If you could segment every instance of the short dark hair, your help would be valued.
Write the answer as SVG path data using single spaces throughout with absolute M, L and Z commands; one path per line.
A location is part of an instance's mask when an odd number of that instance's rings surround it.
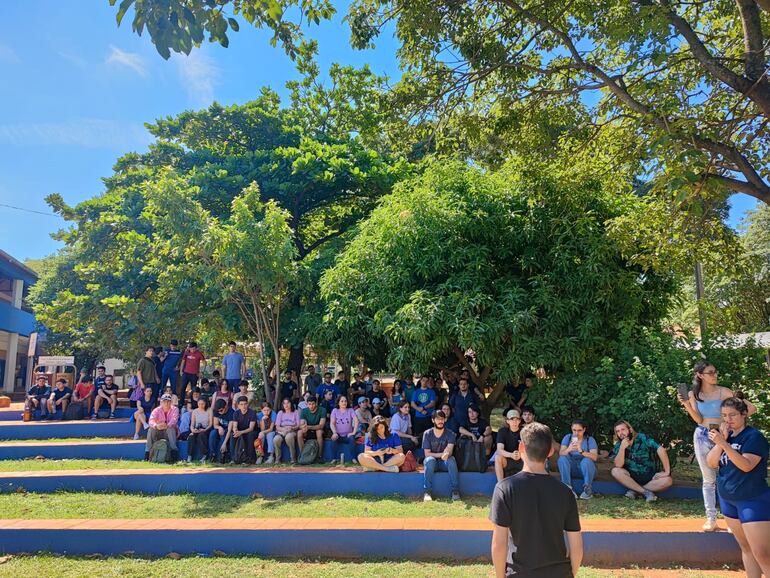
M 101 369 L 106 370 L 105 366 L 104 365 L 100 365 L 96 367 L 97 370 Z
M 188 346 L 191 347 L 196 347 L 196 349 L 198 345 L 197 342 L 191 341 Z
M 534 373 L 530 372 L 526 372 L 524 376 L 524 379 L 533 379 L 536 377 Z
M 239 404 L 242 402 L 247 402 L 248 404 L 248 398 L 245 396 L 241 396 L 237 399 L 237 403 Z
M 236 342 L 232 341 L 231 341 L 227 344 L 230 346 L 237 346 Z
M 249 386 L 249 382 L 246 380 L 240 380 L 239 384 L 239 388 L 240 386 L 244 386 L 248 387 Z
M 523 416 L 523 413 L 528 412 L 534 415 L 536 415 L 535 411 L 533 407 L 528 405 L 524 405 L 523 407 L 522 405 L 521 412 Z
M 331 378 L 334 375 L 330 372 L 325 372 L 324 375 L 324 377 L 328 377 L 327 376 Z
M 218 399 L 215 404 L 214 409 L 215 411 L 219 412 L 226 408 L 227 404 L 226 400 L 222 399 Z
M 550 428 L 542 423 L 534 422 L 523 427 L 520 436 L 525 448 L 527 456 L 536 462 L 541 463 L 545 462 L 552 450 L 553 446 L 553 437 Z
M 68 383 L 66 379 L 62 378 L 58 379 L 56 381 L 57 385 L 58 383 L 62 383 L 66 385 Z
M 87 375 L 83 377 L 81 381 L 83 383 L 89 383 L 93 381 L 93 379 L 89 376 Z
M 437 410 L 434 414 L 433 418 L 440 417 L 444 419 L 446 419 L 447 416 L 443 410 Z
M 106 378 L 114 379 L 114 376 L 111 374 L 109 374 L 104 376 L 106 380 Z
M 317 403 L 318 401 L 317 397 L 315 395 L 311 395 L 306 399 L 307 403 L 314 402 L 312 403 Z
M 577 418 L 579 419 L 573 419 L 571 422 L 571 426 L 577 425 L 581 427 L 585 430 L 587 431 L 588 430 L 588 426 L 586 422 L 582 419 Z

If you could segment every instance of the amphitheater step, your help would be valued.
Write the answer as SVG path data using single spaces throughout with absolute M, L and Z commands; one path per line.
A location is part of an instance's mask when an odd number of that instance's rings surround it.
M 23 408 L 23 404 L 12 404 L 11 408 L 0 408 L 0 422 L 22 422 Z M 127 407 L 118 407 L 116 411 L 116 418 L 130 418 L 135 410 Z
M 0 421 L 0 440 L 16 440 L 39 439 L 102 437 L 126 437 L 134 434 L 134 424 L 127 419 L 110 419 L 69 421 L 62 421 L 58 420 L 46 421 L 16 422 Z
M 491 527 L 489 521 L 458 518 L 401 518 L 383 519 L 347 518 L 289 519 L 221 519 L 102 520 L 0 520 L 0 552 L 7 554 L 42 551 L 72 555 L 118 555 L 130 551 L 136 555 L 162 556 L 172 552 L 180 554 L 254 554 L 269 557 L 316 557 L 351 558 L 370 557 L 396 559 L 489 559 Z M 740 552 L 733 537 L 725 532 L 707 533 L 700 531 L 700 520 L 590 520 L 583 520 L 585 554 L 584 563 L 590 565 L 694 564 L 698 566 L 740 563 Z
M 384 495 L 395 494 L 418 496 L 423 493 L 423 476 L 421 472 L 395 474 L 366 472 L 357 467 L 341 468 L 275 468 L 265 467 L 237 468 L 191 467 L 139 469 L 106 469 L 0 472 L 0 491 L 14 491 L 24 489 L 31 492 L 74 491 L 120 491 L 156 494 L 189 493 L 222 494 L 248 496 L 254 494 L 275 497 L 298 493 L 305 495 L 341 495 L 355 493 L 370 495 Z M 462 472 L 460 476 L 460 491 L 467 495 L 491 495 L 496 481 L 493 472 L 481 473 Z M 660 495 L 665 498 L 696 499 L 701 495 L 697 488 L 674 487 Z M 599 494 L 621 495 L 624 491 L 618 483 L 595 481 L 594 490 Z M 449 497 L 450 491 L 448 474 L 438 473 L 434 480 L 434 494 Z M 136 451 L 144 451 L 138 444 Z

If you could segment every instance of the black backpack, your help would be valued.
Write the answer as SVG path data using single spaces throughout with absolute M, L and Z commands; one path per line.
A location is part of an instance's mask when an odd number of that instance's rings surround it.
M 237 464 L 244 464 L 248 462 L 248 454 L 246 444 L 246 436 L 241 436 L 236 439 L 234 451 L 235 455 L 230 458 Z
M 73 402 L 68 405 L 64 413 L 64 420 L 82 420 L 84 417 L 85 409 L 82 403 L 78 402 Z
M 468 472 L 476 472 L 483 473 L 487 471 L 488 465 L 486 455 L 486 450 L 483 442 L 476 442 L 466 438 L 459 438 L 456 443 L 454 450 L 454 455 L 459 471 Z

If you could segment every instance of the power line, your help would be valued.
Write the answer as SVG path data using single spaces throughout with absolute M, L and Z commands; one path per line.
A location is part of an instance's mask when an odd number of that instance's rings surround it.
M 57 214 L 53 213 L 40 211 L 32 209 L 10 205 L 4 203 L 0 203 L 0 207 L 4 207 L 21 211 L 49 216 L 58 216 Z

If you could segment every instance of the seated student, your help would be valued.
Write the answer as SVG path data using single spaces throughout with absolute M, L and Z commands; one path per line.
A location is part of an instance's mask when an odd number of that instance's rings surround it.
M 67 382 L 64 378 L 56 380 L 56 385 L 52 391 L 47 403 L 48 407 L 48 419 L 53 419 L 56 412 L 61 410 L 61 419 L 64 419 L 64 413 L 71 400 L 72 390 L 67 386 Z
M 91 416 L 92 420 L 97 418 L 99 410 L 102 404 L 106 402 L 110 407 L 110 418 L 114 418 L 117 405 L 118 386 L 114 383 L 114 379 L 112 375 L 106 375 L 102 386 L 98 391 L 95 398 L 93 412 Z
M 297 403 L 297 409 L 300 411 L 307 408 L 308 406 L 307 400 L 312 396 L 309 392 L 305 392 L 302 396 L 301 400 Z
M 209 402 L 213 406 L 213 397 L 216 392 L 211 383 L 208 379 L 204 378 L 201 381 L 200 390 L 201 396 Z
M 448 403 L 444 403 L 440 408 L 444 413 L 447 417 L 445 423 L 445 428 L 450 431 L 451 431 L 457 436 L 459 436 L 460 431 L 460 424 L 457 420 L 452 411 L 451 407 Z
M 459 428 L 459 432 L 462 437 L 470 438 L 472 441 L 484 443 L 486 454 L 488 457 L 491 453 L 493 436 L 491 427 L 488 422 L 481 417 L 480 409 L 477 405 L 473 404 L 467 407 L 467 418 Z
M 523 471 L 498 483 L 493 492 L 489 518 L 493 524 L 492 557 L 496 576 L 541 576 L 570 578 L 578 575 L 583 553 L 583 545 L 577 504 L 574 495 L 546 472 L 545 461 L 553 451 L 553 440 L 550 430 L 542 424 L 534 423 L 522 428 L 520 450 L 524 464 Z
M 372 412 L 372 417 L 376 417 L 380 416 L 389 421 L 390 417 L 390 413 L 383 406 L 383 400 L 377 397 L 376 397 L 371 400 L 372 405 L 371 414 Z
M 318 399 L 314 396 L 310 396 L 307 400 L 308 407 L 301 410 L 300 415 L 300 428 L 298 434 L 298 444 L 301 453 L 306 439 L 313 438 L 318 442 L 319 452 L 319 459 L 322 453 L 324 428 L 327 420 L 326 410 L 318 405 Z
M 262 402 L 261 406 L 261 410 L 258 416 L 259 420 L 259 431 L 258 438 L 261 442 L 264 453 L 268 456 L 266 462 L 263 456 L 258 457 L 256 463 L 261 465 L 264 460 L 266 464 L 273 464 L 275 460 L 274 453 L 275 453 L 274 440 L 276 434 L 275 423 L 272 416 L 272 405 L 268 402 Z
M 338 406 L 335 400 L 334 390 L 327 389 L 323 389 L 323 396 L 319 396 L 320 402 L 320 406 L 324 408 L 326 411 L 327 416 L 330 416 L 332 411 Z M 327 435 L 330 435 L 331 431 L 330 425 L 330 421 L 328 419 L 325 427 Z
M 497 447 L 495 455 L 495 473 L 498 482 L 522 470 L 523 464 L 519 449 L 521 418 L 517 409 L 509 409 L 505 415 L 506 423 L 505 427 L 501 427 L 497 434 Z
M 376 470 L 393 473 L 399 473 L 399 467 L 403 464 L 405 457 L 401 443 L 401 438 L 396 434 L 389 431 L 385 418 L 381 416 L 374 416 L 365 445 L 365 452 L 358 455 L 358 461 L 365 471 L 372 471 Z
M 188 445 L 188 464 L 198 459 L 202 465 L 206 460 L 209 450 L 208 446 L 209 434 L 213 427 L 213 414 L 211 408 L 209 408 L 206 399 L 199 396 L 197 400 L 197 407 L 190 412 L 191 417 L 189 434 L 187 439 Z
M 177 429 L 179 417 L 179 411 L 177 406 L 172 403 L 172 397 L 168 394 L 163 394 L 160 399 L 160 405 L 153 410 L 150 415 L 146 446 L 145 451 L 145 461 L 149 460 L 150 451 L 154 443 L 162 439 L 166 440 L 168 444 L 170 452 L 170 461 L 175 463 L 178 459 L 177 438 Z
M 412 428 L 409 402 L 405 398 L 396 405 L 397 412 L 391 417 L 390 430 L 401 438 L 401 442 L 404 452 L 413 451 L 418 447 L 419 440 L 416 436 L 412 435 Z
M 212 397 L 214 405 L 219 400 L 224 400 L 234 411 L 237 407 L 237 403 L 234 403 L 233 394 L 229 389 L 229 386 L 226 380 L 221 380 L 218 384 L 218 388 Z
M 191 390 L 191 395 L 189 400 L 187 400 L 184 411 L 191 412 L 198 407 L 198 400 L 202 398 L 202 395 L 199 387 L 195 386 Z
M 233 409 L 236 410 L 237 408 L 237 399 L 243 396 L 247 397 L 250 406 L 254 398 L 254 392 L 249 392 L 249 382 L 246 380 L 240 380 L 238 385 L 239 391 L 231 396 L 233 397 L 232 401 Z
M 30 411 L 40 410 L 41 414 L 41 419 L 46 419 L 48 410 L 48 400 L 52 392 L 47 379 L 45 376 L 38 376 L 36 379 L 36 383 L 27 393 L 26 400 L 26 404 Z
M 210 460 L 215 461 L 224 462 L 224 457 L 228 450 L 227 440 L 230 423 L 233 417 L 233 412 L 226 400 L 220 399 L 213 405 L 213 426 L 209 434 L 209 439 L 208 443 Z
M 352 445 L 353 452 L 355 455 L 355 440 L 358 423 L 355 411 L 348 406 L 348 401 L 346 395 L 341 395 L 337 402 L 337 407 L 331 411 L 329 422 L 331 431 L 332 453 L 333 458 L 330 463 L 337 464 L 337 456 L 342 456 L 340 460 L 340 465 L 344 465 L 344 455 L 340 453 L 340 445 Z
M 94 400 L 94 395 L 95 387 L 91 377 L 89 376 L 84 376 L 80 382 L 75 387 L 73 391 L 72 400 L 75 403 L 81 403 L 84 409 L 85 415 L 89 415 L 91 411 Z
M 452 501 L 460 500 L 459 485 L 459 477 L 458 468 L 454 456 L 452 455 L 456 441 L 456 435 L 445 428 L 446 417 L 443 411 L 439 410 L 434 413 L 432 420 L 434 427 L 423 432 L 422 447 L 425 455 L 424 464 L 424 492 L 423 501 L 432 501 L 433 477 L 436 471 L 449 472 Z
M 141 429 L 147 430 L 149 427 L 149 418 L 154 407 L 153 388 L 148 386 L 144 390 L 144 394 L 142 398 L 134 402 L 136 410 L 133 415 L 135 422 L 135 429 L 134 440 L 140 439 L 139 433 Z
M 367 397 L 363 396 L 358 398 L 358 407 L 355 412 L 358 423 L 358 427 L 356 433 L 356 437 L 364 435 L 369 429 L 372 421 L 372 414 L 368 406 L 369 401 Z
M 246 459 L 248 463 L 255 463 L 256 459 L 254 442 L 258 434 L 257 427 L 258 417 L 255 411 L 249 408 L 248 398 L 241 395 L 238 399 L 238 410 L 234 412 L 230 427 L 229 439 L 230 459 L 231 464 L 235 463 L 237 444 L 240 438 L 245 437 L 246 455 Z M 227 387 L 227 381 L 223 382 Z
M 285 443 L 289 450 L 291 464 L 296 464 L 296 443 L 297 433 L 300 427 L 300 418 L 299 413 L 294 407 L 291 399 L 285 398 L 282 402 L 282 408 L 278 413 L 275 422 L 275 436 L 273 441 L 276 463 L 280 463 L 282 458 L 282 445 Z
M 617 440 L 609 457 L 614 459 L 614 466 L 611 472 L 614 479 L 628 489 L 625 496 L 634 500 L 638 494 L 642 494 L 647 502 L 653 502 L 657 500 L 655 493 L 669 488 L 673 482 L 670 472 L 670 462 L 666 450 L 654 440 L 642 433 L 637 433 L 627 421 L 621 420 L 614 425 L 614 433 Z M 658 459 L 663 469 L 658 471 Z
M 592 483 L 596 473 L 596 461 L 598 457 L 598 446 L 593 436 L 586 436 L 587 426 L 582 420 L 574 420 L 571 427 L 572 433 L 565 436 L 562 440 L 559 454 L 558 465 L 562 483 L 572 488 L 572 476 L 582 477 L 584 488 L 580 496 L 581 499 L 587 500 L 593 498 Z
M 388 417 L 391 415 L 390 409 L 388 404 L 387 393 L 386 391 L 382 389 L 380 380 L 375 378 L 372 382 L 372 388 L 366 395 L 370 401 L 373 408 L 375 399 L 380 399 L 380 409 L 381 413 L 376 415 L 382 415 Z

